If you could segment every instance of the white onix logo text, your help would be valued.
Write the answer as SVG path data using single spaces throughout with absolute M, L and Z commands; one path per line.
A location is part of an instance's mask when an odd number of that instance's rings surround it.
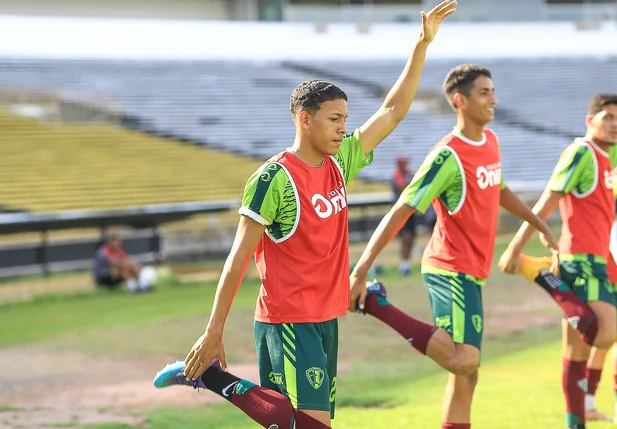
M 613 189 L 613 182 L 615 179 L 614 175 L 610 172 L 606 170 L 604 172 L 604 179 L 605 187 L 608 189 Z
M 492 165 L 486 166 L 479 166 L 476 171 L 477 182 L 480 189 L 487 189 L 488 187 L 499 186 L 501 182 L 501 163 L 497 163 Z
M 312 196 L 311 202 L 318 216 L 323 219 L 328 218 L 334 214 L 337 214 L 347 207 L 347 203 L 344 185 L 339 181 L 339 188 L 328 192 L 326 197 L 318 193 L 317 193 Z

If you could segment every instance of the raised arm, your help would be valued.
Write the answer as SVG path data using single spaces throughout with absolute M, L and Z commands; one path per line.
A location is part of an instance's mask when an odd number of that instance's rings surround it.
M 408 60 L 404 69 L 397 81 L 387 95 L 383 104 L 377 112 L 360 127 L 361 139 L 365 156 L 373 151 L 398 125 L 406 116 L 417 91 L 425 61 L 428 46 L 433 40 L 443 19 L 455 12 L 456 1 L 445 0 L 427 14 L 422 11 L 422 30 L 413 52 Z

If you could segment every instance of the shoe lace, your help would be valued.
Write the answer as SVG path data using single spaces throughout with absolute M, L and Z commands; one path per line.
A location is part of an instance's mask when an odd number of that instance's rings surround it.
M 178 384 L 191 386 L 199 390 L 198 386 L 199 380 L 191 381 L 187 380 L 186 376 L 182 372 L 178 372 L 174 377 L 175 381 L 175 384 Z

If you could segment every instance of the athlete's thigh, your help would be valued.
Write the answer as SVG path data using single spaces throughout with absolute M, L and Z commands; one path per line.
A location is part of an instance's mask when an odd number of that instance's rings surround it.
M 560 277 L 574 292 L 582 301 L 587 302 L 594 312 L 598 321 L 598 333 L 595 340 L 595 344 L 603 348 L 609 347 L 615 339 L 617 328 L 617 317 L 615 309 L 616 299 L 614 285 L 609 281 L 606 262 L 597 257 L 589 255 L 574 255 L 563 258 L 560 264 Z M 576 340 L 568 340 L 567 344 L 577 344 Z
M 317 411 L 320 421 L 330 414 L 330 382 L 327 371 L 327 356 L 324 350 L 320 333 L 316 324 L 310 323 L 291 323 L 270 325 L 274 329 L 269 332 L 267 344 L 268 353 L 272 367 L 272 375 L 278 383 L 278 388 L 290 401 L 293 407 L 300 410 Z
M 329 397 L 330 405 L 330 417 L 334 419 L 335 411 L 337 380 L 338 352 L 338 318 L 330 321 L 320 323 L 319 326 L 321 332 L 323 348 L 327 358 L 326 369 L 326 373 L 328 377 L 330 385 Z
M 110 266 L 108 270 L 109 274 L 109 277 L 113 279 L 123 279 L 123 271 L 118 265 L 112 264 Z
M 609 303 L 602 301 L 590 301 L 588 304 L 594 312 L 598 320 L 598 337 L 601 337 L 600 342 L 604 343 L 607 349 L 614 342 L 617 334 L 617 312 L 615 306 Z
M 613 285 L 609 282 L 607 273 L 606 262 L 596 261 L 597 258 L 589 255 L 575 255 L 573 256 L 564 256 L 560 263 L 560 269 L 559 276 L 562 281 L 570 287 L 573 291 L 582 301 L 587 302 L 601 301 L 609 304 L 615 306 L 616 303 Z
M 481 351 L 484 323 L 481 287 L 466 275 L 458 273 L 444 272 L 442 273 L 424 273 L 424 279 L 433 315 L 435 325 L 447 331 L 455 343 L 472 346 Z
M 260 381 L 260 385 L 265 388 L 278 391 L 282 393 L 283 379 L 282 374 L 274 371 L 272 360 L 272 354 L 276 360 L 277 354 L 270 351 L 282 350 L 282 344 L 275 325 L 254 321 L 254 336 L 256 348 L 257 360 Z

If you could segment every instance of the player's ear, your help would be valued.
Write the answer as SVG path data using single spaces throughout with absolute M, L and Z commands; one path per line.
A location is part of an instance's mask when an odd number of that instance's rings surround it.
M 592 115 L 586 115 L 585 122 L 587 127 L 589 127 L 593 125 L 594 116 Z
M 453 101 L 455 105 L 458 109 L 466 103 L 466 98 L 461 94 L 457 92 L 453 96 Z
M 311 118 L 309 114 L 305 111 L 301 111 L 298 115 L 298 121 L 301 127 L 305 129 L 309 129 L 310 127 L 310 122 Z

